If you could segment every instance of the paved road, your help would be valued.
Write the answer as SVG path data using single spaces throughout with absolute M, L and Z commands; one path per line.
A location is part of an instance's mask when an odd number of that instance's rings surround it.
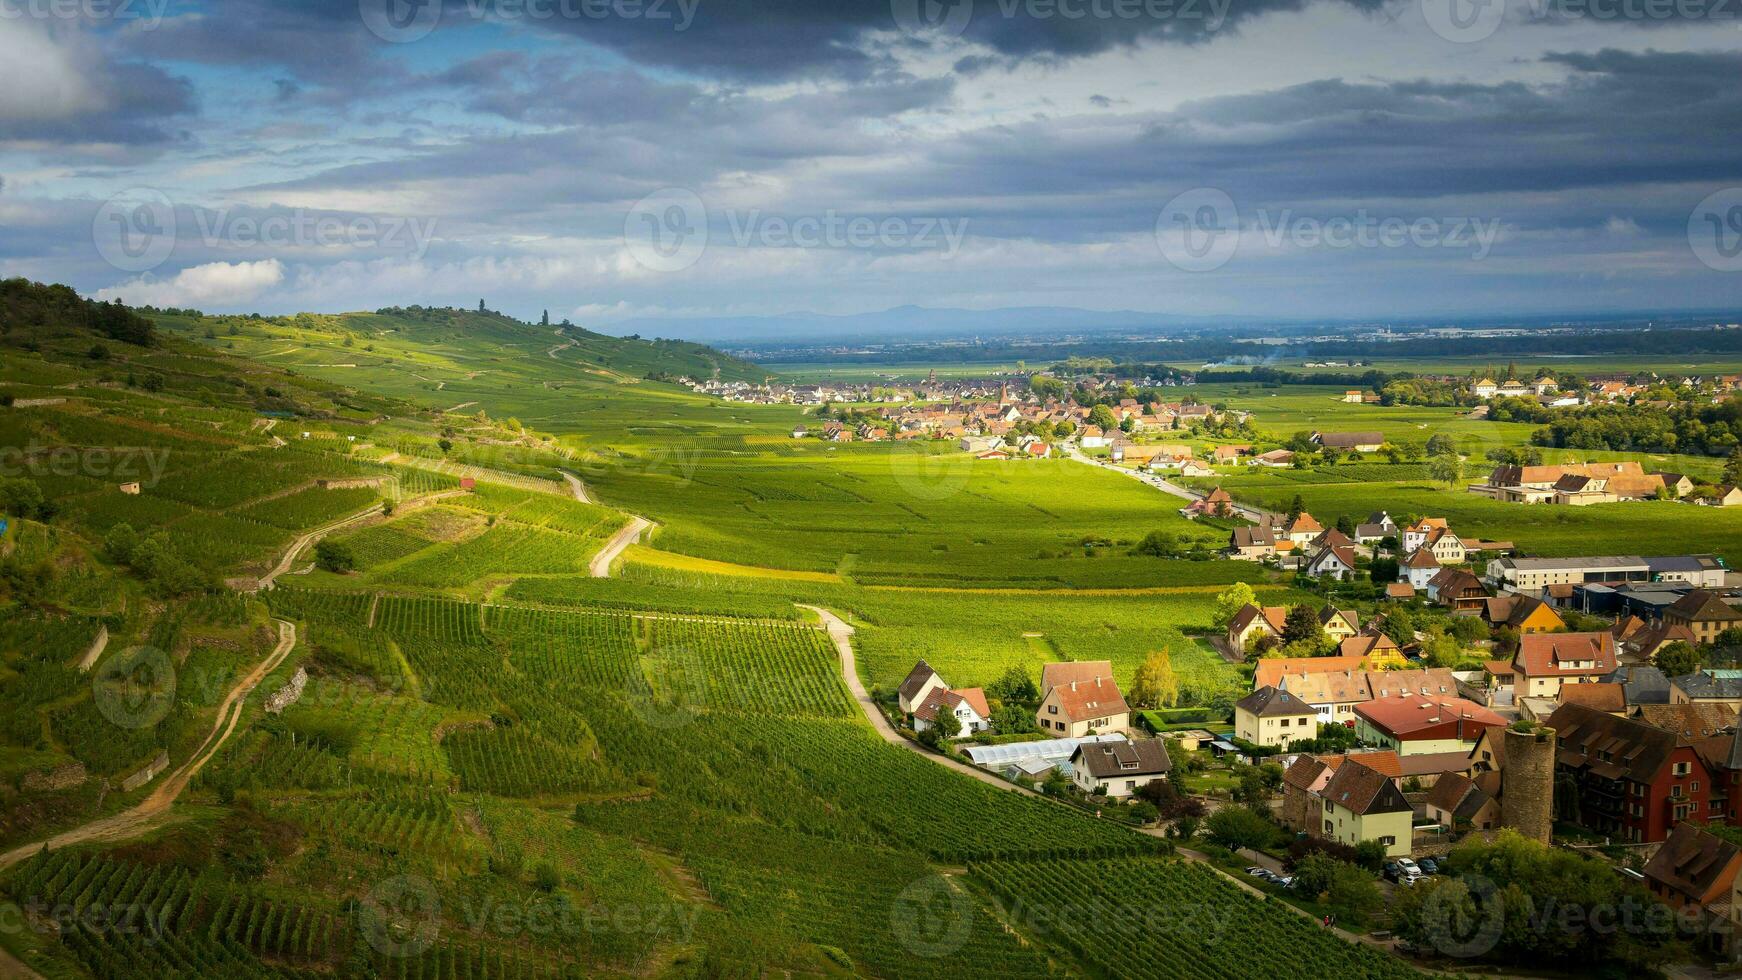
M 1075 444 L 1066 444 L 1066 454 L 1068 458 L 1085 464 L 1102 468 L 1140 481 L 1188 502 L 1198 500 L 1204 495 L 1173 483 L 1160 476 L 1121 467 L 1086 456 Z M 1235 514 L 1254 523 L 1264 523 L 1267 519 L 1265 512 L 1236 503 L 1232 508 Z
M 297 632 L 294 624 L 278 619 L 279 641 L 274 650 L 234 686 L 219 707 L 212 730 L 199 748 L 179 767 L 174 770 L 143 800 L 131 808 L 55 835 L 46 841 L 23 845 L 0 855 L 0 871 L 31 857 L 45 846 L 52 850 L 94 841 L 114 841 L 133 837 L 154 826 L 236 729 L 244 712 L 246 698 L 260 681 L 280 665 L 295 647 Z
M 563 469 L 562 476 L 569 485 L 574 498 L 580 502 L 590 504 L 598 503 L 590 495 L 583 481 L 577 476 Z

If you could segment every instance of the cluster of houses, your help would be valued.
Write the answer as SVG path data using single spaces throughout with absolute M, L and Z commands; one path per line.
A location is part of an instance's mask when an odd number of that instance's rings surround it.
M 1014 395 L 1007 384 L 996 388 L 987 401 L 931 401 L 878 409 L 877 418 L 851 425 L 825 420 L 814 427 L 801 425 L 791 431 L 794 438 L 814 437 L 833 442 L 926 439 L 958 440 L 963 450 L 979 454 L 990 453 L 1045 455 L 1028 449 L 1029 443 L 1046 443 L 1051 440 L 1030 434 L 1040 429 L 1044 435 L 1066 423 L 1084 448 L 1110 448 L 1118 462 L 1129 452 L 1132 459 L 1147 459 L 1164 454 L 1136 444 L 1130 436 L 1182 429 L 1194 422 L 1218 417 L 1210 406 L 1186 402 L 1146 405 L 1132 398 L 1109 406 L 1121 428 L 1106 431 L 1089 423 L 1093 408 L 1057 399 Z
M 681 379 L 691 390 L 725 401 L 759 404 L 790 404 L 814 406 L 840 402 L 859 404 L 896 404 L 915 401 L 971 401 L 997 397 L 1008 384 L 1006 378 L 951 379 L 939 380 L 933 371 L 924 383 L 916 384 L 888 380 L 877 382 L 839 382 L 788 384 L 774 382 L 758 383 L 739 381 Z
M 1171 762 L 1160 739 L 1130 739 L 1130 709 L 1113 676 L 1110 661 L 1053 662 L 1043 667 L 1035 722 L 1048 737 L 1039 741 L 969 748 L 968 755 L 975 763 L 1014 778 L 1038 779 L 1056 768 L 1086 793 L 1126 798 L 1170 771 Z M 918 733 L 934 727 L 941 712 L 952 712 L 960 722 L 958 738 L 965 738 L 990 727 L 990 712 L 981 688 L 953 689 L 922 659 L 897 688 L 897 705 Z
M 1638 462 L 1626 461 L 1611 463 L 1576 463 L 1530 466 L 1504 465 L 1494 468 L 1484 482 L 1470 485 L 1469 492 L 1506 502 L 1535 504 L 1542 503 L 1576 506 L 1666 497 L 1679 500 L 1689 499 L 1695 490 L 1695 482 L 1685 474 L 1660 471 L 1647 473 Z M 1742 506 L 1742 489 L 1726 484 L 1711 494 L 1694 498 L 1695 502 L 1712 506 Z

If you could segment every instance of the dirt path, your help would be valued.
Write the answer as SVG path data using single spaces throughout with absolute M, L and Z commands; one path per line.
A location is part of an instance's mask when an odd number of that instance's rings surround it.
M 213 729 L 198 749 L 179 767 L 174 770 L 142 801 L 129 809 L 55 835 L 46 841 L 23 845 L 0 855 L 0 870 L 12 867 L 46 847 L 51 850 L 88 842 L 116 841 L 136 836 L 154 826 L 236 729 L 244 712 L 246 698 L 259 682 L 286 659 L 295 646 L 297 634 L 294 624 L 279 619 L 279 641 L 274 650 L 237 683 L 219 706 Z
M 816 613 L 822 621 L 839 654 L 844 680 L 868 721 L 886 742 L 909 750 L 936 763 L 1001 789 L 1034 796 L 1039 794 L 978 768 L 924 749 L 896 732 L 882 711 L 873 701 L 858 675 L 855 654 L 851 640 L 855 630 L 836 614 L 821 607 L 799 604 L 799 608 Z
M 634 516 L 626 526 L 619 530 L 593 558 L 590 563 L 589 570 L 592 578 L 609 578 L 612 564 L 617 557 L 632 544 L 639 540 L 642 534 L 655 525 L 645 518 Z

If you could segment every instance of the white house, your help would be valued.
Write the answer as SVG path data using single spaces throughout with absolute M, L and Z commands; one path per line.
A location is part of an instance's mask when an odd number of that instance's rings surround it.
M 1310 561 L 1306 569 L 1308 576 L 1319 577 L 1328 576 L 1338 581 L 1342 581 L 1355 573 L 1356 557 L 1354 552 L 1350 547 L 1333 545 L 1322 548 Z
M 1423 547 L 1409 552 L 1399 564 L 1400 580 L 1407 581 L 1418 593 L 1426 590 L 1428 582 L 1442 569 L 1440 561 L 1428 550 Z
M 940 713 L 948 712 L 954 715 L 959 722 L 958 737 L 964 737 L 990 728 L 990 711 L 981 687 L 958 690 L 933 689 L 913 712 L 915 732 L 923 732 L 934 726 Z
M 1108 741 L 1079 744 L 1070 758 L 1074 783 L 1086 793 L 1101 792 L 1110 797 L 1129 797 L 1146 784 L 1165 778 L 1171 767 L 1171 761 L 1160 738 L 1132 741 Z

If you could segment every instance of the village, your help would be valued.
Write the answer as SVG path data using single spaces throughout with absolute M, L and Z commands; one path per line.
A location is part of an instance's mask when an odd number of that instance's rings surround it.
M 1455 844 L 1517 836 L 1603 862 L 1677 911 L 1702 950 L 1729 958 L 1742 912 L 1742 579 L 1709 554 L 1529 557 L 1513 542 L 1464 537 L 1446 518 L 1375 513 L 1351 527 L 1326 526 L 1309 513 L 1257 514 L 1217 487 L 1180 508 L 1187 517 L 1258 517 L 1231 530 L 1224 558 L 1265 562 L 1319 598 L 1267 606 L 1244 584 L 1218 596 L 1210 643 L 1249 680 L 1246 694 L 1229 705 L 1176 710 L 1157 706 L 1151 662 L 1123 689 L 1109 661 L 1048 663 L 1037 687 L 1006 676 L 994 688 L 954 688 L 923 660 L 883 702 L 892 722 L 920 744 L 1063 802 L 1180 840 L 1292 902 L 1299 877 L 1363 869 L 1382 896 L 1431 877 Z M 1513 467 L 1490 479 L 1535 484 L 1551 475 Z

